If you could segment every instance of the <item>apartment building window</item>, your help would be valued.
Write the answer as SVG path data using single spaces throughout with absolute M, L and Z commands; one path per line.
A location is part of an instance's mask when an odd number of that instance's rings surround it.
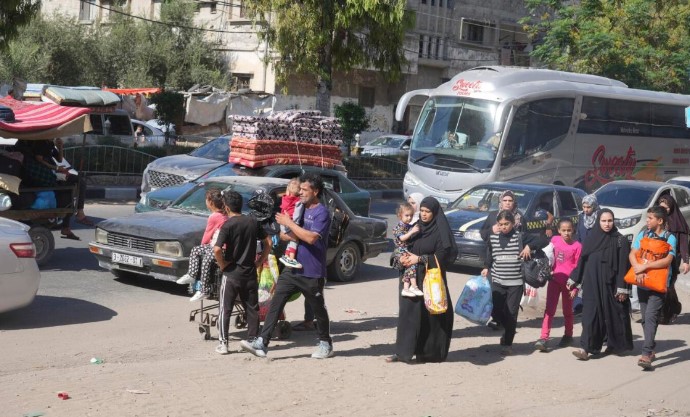
M 240 18 L 244 18 L 246 14 L 245 5 L 245 4 L 244 0 L 241 0 L 239 3 L 239 16 Z
M 431 0 L 431 6 L 435 6 L 435 0 Z
M 79 20 L 82 21 L 92 21 L 92 7 L 91 0 L 81 0 L 80 3 Z
M 421 4 L 427 4 L 427 0 L 421 0 Z
M 468 23 L 467 26 L 467 31 L 466 40 L 470 42 L 483 43 L 484 33 L 484 27 L 478 24 Z
M 442 59 L 441 52 L 441 39 L 440 37 L 436 39 L 435 48 L 435 53 L 434 55 L 436 59 Z
M 375 104 L 375 88 L 371 87 L 359 86 L 358 101 L 359 105 L 364 107 L 373 108 Z
M 424 37 L 420 36 L 419 43 L 418 53 L 418 57 L 423 57 L 423 49 L 424 45 L 423 38 Z
M 443 7 L 443 0 L 439 0 L 439 7 Z
M 215 14 L 217 11 L 217 3 L 215 1 L 210 3 L 210 13 Z
M 242 89 L 246 89 L 250 88 L 252 77 L 253 79 L 253 74 L 249 74 L 233 73 L 234 81 L 236 90 Z

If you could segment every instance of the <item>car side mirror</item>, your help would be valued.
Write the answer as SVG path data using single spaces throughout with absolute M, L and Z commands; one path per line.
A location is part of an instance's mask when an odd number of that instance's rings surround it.
M 405 145 L 400 149 L 405 150 L 409 150 L 410 148 L 410 146 L 409 145 Z

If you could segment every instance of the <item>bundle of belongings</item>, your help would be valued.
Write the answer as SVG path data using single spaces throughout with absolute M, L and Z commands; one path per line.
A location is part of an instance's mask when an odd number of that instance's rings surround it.
M 273 165 L 295 164 L 344 169 L 342 165 L 340 147 L 343 142 L 343 129 L 334 117 L 322 117 L 319 111 L 288 110 L 277 112 L 267 117 L 243 116 L 232 116 L 233 122 L 229 161 L 251 168 Z

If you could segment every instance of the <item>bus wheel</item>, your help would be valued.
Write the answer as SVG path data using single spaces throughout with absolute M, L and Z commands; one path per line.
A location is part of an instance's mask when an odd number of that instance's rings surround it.
M 55 246 L 55 241 L 52 232 L 48 229 L 42 226 L 33 226 L 28 232 L 36 248 L 36 261 L 39 266 L 45 265 L 51 259 Z

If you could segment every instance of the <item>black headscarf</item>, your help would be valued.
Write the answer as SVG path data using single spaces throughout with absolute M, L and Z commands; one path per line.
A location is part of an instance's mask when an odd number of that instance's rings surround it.
M 432 255 L 438 250 L 446 249 L 448 252 L 446 261 L 450 262 L 454 260 L 458 253 L 457 246 L 446 217 L 444 213 L 441 209 L 440 203 L 433 197 L 425 197 L 420 204 L 420 210 L 423 206 L 432 212 L 432 219 L 428 222 L 422 222 L 421 215 L 418 224 L 420 227 L 420 232 L 412 243 L 411 252 L 418 255 Z
M 678 208 L 678 205 L 674 198 L 670 195 L 666 194 L 659 197 L 657 204 L 660 204 L 662 201 L 666 203 L 669 208 L 667 230 L 672 233 L 676 234 L 678 233 L 689 234 L 690 230 L 687 223 L 685 219 Z
M 618 244 L 618 238 L 619 234 L 615 224 L 609 232 L 604 232 L 599 223 L 591 229 L 591 230 L 583 244 L 581 256 L 586 257 L 595 252 L 605 251 L 604 261 L 608 263 L 609 260 L 617 262 Z M 598 213 L 598 220 L 601 220 L 602 215 L 605 213 L 609 213 L 613 218 L 614 214 L 610 209 L 601 209 Z M 612 262 L 611 262 L 611 264 L 617 264 Z

